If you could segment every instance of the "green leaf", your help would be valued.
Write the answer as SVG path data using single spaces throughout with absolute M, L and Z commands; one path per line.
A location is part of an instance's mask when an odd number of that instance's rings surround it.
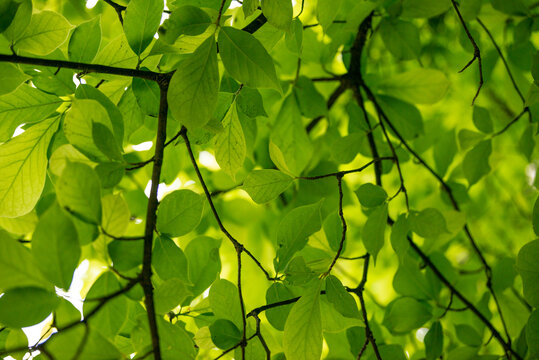
M 445 96 L 450 84 L 448 79 L 441 71 L 433 69 L 417 68 L 406 72 L 398 74 L 381 81 L 378 88 L 386 94 L 414 104 L 433 104 L 439 101 Z
M 441 213 L 436 209 L 432 208 L 428 208 L 419 212 L 411 212 L 409 217 L 410 225 L 411 230 L 420 236 L 426 238 L 435 238 L 443 234 L 448 232 L 446 223 L 445 219 Z
M 528 9 L 525 4 L 522 0 L 516 0 L 508 2 L 501 0 L 492 0 L 492 4 L 493 8 L 504 13 L 512 15 L 525 15 L 528 13 Z
M 491 140 L 485 140 L 478 143 L 474 148 L 467 152 L 463 160 L 462 167 L 465 176 L 470 186 L 474 185 L 476 183 L 484 176 L 490 172 L 489 158 L 492 152 L 492 144 Z
M 393 334 L 404 334 L 410 331 L 418 328 L 426 322 L 432 317 L 431 308 L 428 304 L 409 297 L 402 297 L 393 301 L 387 306 L 383 322 L 384 326 Z
M 474 347 L 480 347 L 482 343 L 481 337 L 473 327 L 469 325 L 465 324 L 460 324 L 455 326 L 455 330 L 457 337 L 459 341 L 466 345 Z
M 15 45 L 17 49 L 24 50 L 37 55 L 46 55 L 52 52 L 66 41 L 69 33 L 73 26 L 69 23 L 65 17 L 58 13 L 51 11 L 45 10 L 34 14 L 33 13 L 30 23 L 21 37 L 17 39 Z
M 67 164 L 56 184 L 56 191 L 59 204 L 70 213 L 82 221 L 92 224 L 100 224 L 102 211 L 101 206 L 101 195 L 99 179 L 91 167 L 85 164 L 76 162 Z
M 211 339 L 214 344 L 219 348 L 225 350 L 233 347 L 238 344 L 242 340 L 242 336 L 240 331 L 236 325 L 230 321 L 225 319 L 218 319 L 209 326 L 211 335 Z
M 533 125 L 530 124 L 524 131 L 521 136 L 518 143 L 518 147 L 519 151 L 523 154 L 528 161 L 532 161 L 532 157 L 534 149 L 536 144 L 534 138 L 534 132 Z
M 277 330 L 283 331 L 285 326 L 286 320 L 292 308 L 293 304 L 288 304 L 286 305 L 280 306 L 268 309 L 265 313 L 269 323 Z M 266 303 L 270 304 L 288 300 L 294 298 L 293 294 L 283 283 L 275 282 L 267 289 L 266 294 Z
M 239 300 L 240 300 L 237 287 L 229 281 L 224 279 L 219 279 L 212 284 L 209 294 L 209 301 L 215 317 L 226 319 L 232 322 L 238 327 L 242 326 L 242 314 Z
M 46 351 L 56 358 L 69 359 L 78 356 L 80 360 L 101 359 L 114 359 L 121 358 L 122 354 L 107 338 L 98 331 L 89 331 L 85 342 L 85 331 L 83 326 L 78 326 L 68 330 L 56 333 L 49 339 L 45 345 Z M 85 346 L 80 346 L 84 342 Z M 81 352 L 79 348 L 83 350 Z
M 10 43 L 18 39 L 24 32 L 31 20 L 32 14 L 32 0 L 22 0 L 18 1 L 19 5 L 16 12 L 9 25 L 3 32 L 3 34 Z
M 109 338 L 113 338 L 119 332 L 127 318 L 127 299 L 123 296 L 117 296 L 107 301 L 103 307 L 89 319 L 89 325 L 96 329 L 100 334 Z M 89 291 L 83 304 L 83 313 L 86 318 L 100 303 L 100 299 L 116 292 L 121 289 L 120 283 L 111 272 L 105 272 L 95 281 Z
M 162 233 L 174 237 L 185 235 L 195 229 L 201 218 L 203 207 L 203 199 L 200 195 L 190 190 L 182 189 L 170 193 L 162 200 L 158 210 L 157 229 Z
M 302 49 L 303 37 L 303 25 L 300 19 L 297 17 L 293 19 L 290 30 L 285 33 L 285 44 L 288 50 L 289 50 L 295 54 L 301 54 Z M 324 104 L 318 104 L 321 105 L 326 105 Z
M 68 46 L 68 55 L 70 60 L 76 62 L 84 62 L 88 63 L 92 61 L 98 52 L 101 42 L 101 17 L 96 17 L 88 21 L 82 23 L 76 27 L 71 36 Z
M 0 231 L 0 291 L 5 291 L 13 288 L 22 287 L 33 287 L 38 286 L 48 289 L 53 287 L 42 275 L 30 251 L 21 244 L 7 235 L 4 231 Z
M 339 313 L 346 317 L 351 318 L 360 318 L 359 310 L 355 301 L 352 295 L 346 291 L 345 287 L 344 287 L 339 279 L 333 275 L 329 275 L 326 279 L 326 295 L 328 300 L 335 308 Z
M 387 200 L 388 196 L 385 190 L 381 187 L 370 183 L 367 183 L 360 186 L 355 192 L 361 204 L 362 205 L 369 208 L 372 207 L 376 207 L 383 204 Z
M 302 115 L 309 118 L 314 118 L 318 116 L 326 115 L 328 110 L 325 99 L 318 91 L 315 87 L 313 81 L 303 76 L 300 76 L 294 87 L 293 91 Z
M 13 21 L 19 7 L 20 3 L 14 0 L 2 0 L 0 3 L 0 34 L 7 29 Z
M 242 4 L 242 10 L 245 18 L 246 18 L 253 14 L 258 8 L 259 4 L 259 0 L 244 0 Z
M 227 71 L 234 79 L 243 84 L 255 88 L 272 88 L 280 91 L 280 85 L 276 74 L 274 65 L 271 57 L 261 43 L 254 37 L 246 32 L 230 27 L 223 27 L 219 33 L 218 42 L 221 59 Z
M 14 328 L 21 328 L 37 324 L 45 319 L 54 309 L 59 304 L 59 299 L 54 292 L 47 291 L 41 288 L 33 287 L 22 287 L 8 290 L 0 298 L 0 323 L 6 326 Z
M 432 287 L 424 273 L 420 271 L 419 264 L 407 256 L 401 256 L 398 269 L 393 278 L 393 287 L 397 293 L 405 296 L 409 296 L 418 299 L 430 300 L 436 297 L 435 291 L 433 291 Z
M 184 328 L 180 326 L 180 323 L 172 324 L 165 320 L 161 317 L 157 317 L 157 330 L 160 337 L 161 350 L 163 359 L 172 359 L 176 358 L 190 360 L 194 360 L 196 356 L 196 351 L 190 334 Z M 136 323 L 131 333 L 131 339 L 135 350 L 139 353 L 145 353 L 152 348 L 152 339 L 150 335 L 150 328 L 148 324 L 147 314 L 141 313 L 136 319 Z M 112 358 L 119 358 L 119 355 Z
M 493 132 L 493 125 L 492 120 L 489 113 L 487 109 L 479 106 L 474 106 L 473 115 L 473 122 L 476 128 L 480 131 L 484 133 L 488 134 Z
M 142 264 L 142 254 L 144 249 L 142 240 L 138 241 L 130 241 L 114 240 L 107 245 L 107 250 L 114 267 L 117 271 L 126 272 Z
M 133 0 L 129 2 L 125 13 L 123 26 L 124 32 L 130 47 L 138 55 L 140 55 L 152 41 L 159 26 L 164 7 L 164 3 L 161 1 L 145 0 Z
M 262 12 L 265 16 L 270 24 L 281 30 L 288 31 L 289 28 L 292 21 L 293 11 L 292 4 L 291 0 L 262 0 L 261 3 Z
M 456 154 L 458 150 L 454 128 L 451 131 L 442 133 L 439 140 L 434 144 L 433 153 L 434 160 L 437 173 L 442 177 L 445 175 L 453 161 Z
M 52 115 L 55 111 L 64 101 L 58 97 L 41 91 L 29 85 L 24 84 L 9 94 L 0 96 L 0 141 L 4 142 L 11 138 L 16 128 L 21 124 L 36 123 Z
M 439 358 L 443 352 L 443 344 L 444 340 L 443 331 L 440 321 L 435 321 L 431 326 L 424 339 L 426 354 L 426 360 L 434 360 Z
M 330 247 L 333 251 L 338 251 L 342 237 L 342 229 L 343 231 L 342 221 L 338 213 L 334 213 L 327 216 L 323 223 L 323 229 L 327 240 Z M 343 246 L 343 252 L 346 248 L 346 241 Z
M 326 299 L 322 297 L 320 304 L 322 320 L 322 328 L 325 334 L 332 333 L 341 333 L 349 328 L 357 326 L 363 326 L 363 322 L 357 317 L 345 317 L 331 304 Z
M 122 157 L 121 150 L 118 146 L 113 134 L 109 128 L 101 123 L 97 122 L 92 122 L 92 135 L 93 141 L 95 145 L 106 157 L 112 161 L 122 161 Z
M 157 117 L 159 113 L 160 99 L 160 92 L 158 84 L 155 82 L 150 80 L 138 78 L 132 78 L 132 89 L 137 102 L 140 107 L 145 114 L 152 116 Z M 169 98 L 169 103 L 172 109 L 174 109 L 176 99 Z M 174 93 L 171 89 L 168 93 Z
M 392 124 L 403 138 L 407 140 L 411 140 L 416 138 L 424 133 L 424 129 L 422 116 L 419 110 L 414 105 L 392 97 L 380 95 L 378 98 L 379 103 L 390 120 Z M 391 128 L 389 132 L 393 132 Z
M 246 144 L 242 126 L 239 120 L 236 103 L 234 102 L 226 114 L 222 122 L 223 130 L 216 135 L 215 140 L 215 158 L 222 170 L 234 179 L 238 170 L 242 168 L 245 160 L 246 152 Z
M 387 222 L 388 212 L 388 207 L 386 203 L 377 207 L 370 213 L 363 229 L 363 243 L 368 253 L 372 255 L 375 261 L 378 253 L 384 245 L 385 230 Z
M 2 81 L 0 87 L 0 95 L 8 94 L 14 91 L 24 82 L 31 77 L 25 74 L 16 66 L 12 64 L 3 62 L 0 65 L 0 73 L 2 73 Z
M 319 359 L 321 355 L 322 351 L 323 338 L 322 333 L 322 323 L 320 307 L 320 294 L 321 280 L 313 284 L 293 306 L 288 317 L 284 328 L 283 343 L 283 347 L 285 354 L 288 359 L 306 360 Z
M 125 165 L 122 163 L 99 163 L 94 169 L 98 176 L 101 182 L 101 186 L 105 189 L 108 189 L 113 187 L 120 183 L 122 179 L 125 174 Z
M 95 144 L 93 138 L 93 123 L 101 123 L 111 131 L 113 130 L 111 121 L 105 108 L 100 103 L 95 100 L 82 99 L 74 101 L 64 120 L 63 128 L 66 138 L 74 147 L 85 155 L 90 159 L 94 161 L 108 161 L 108 157 L 103 154 Z
M 216 279 L 220 273 L 221 269 L 221 263 L 219 255 L 219 248 L 222 241 L 203 236 L 191 240 L 185 249 L 185 254 L 188 260 L 189 272 L 189 276 L 190 282 L 194 285 L 191 289 L 193 296 L 197 296 L 209 287 Z
M 55 204 L 41 217 L 32 238 L 32 253 L 38 267 L 45 276 L 54 284 L 58 287 L 63 289 L 68 290 L 72 281 L 74 271 L 78 265 L 81 254 L 81 250 L 76 229 L 73 223 L 67 215 Z
M 270 156 L 272 160 L 279 169 L 298 177 L 308 164 L 314 151 L 313 146 L 302 123 L 299 108 L 293 95 L 289 95 L 283 102 L 278 114 L 277 119 L 270 136 Z
M 124 198 L 121 194 L 107 194 L 101 199 L 102 205 L 102 220 L 101 224 L 106 233 L 110 235 L 119 237 L 123 235 L 127 229 L 129 224 L 131 214 L 130 213 L 129 207 Z
M 429 18 L 437 16 L 447 11 L 451 6 L 450 0 L 440 0 L 436 1 L 426 0 L 402 0 L 402 12 L 401 16 L 407 18 Z
M 158 286 L 156 288 L 154 292 L 155 304 L 155 310 L 157 314 L 165 314 L 172 310 L 182 303 L 188 296 L 192 295 L 184 281 L 178 278 L 169 278 Z
M 538 197 L 535 202 L 532 213 L 532 223 L 534 232 L 538 237 L 539 235 L 539 197 Z
M 58 128 L 58 118 L 52 118 L 41 122 L 33 126 L 20 135 L 5 143 L 0 145 L 0 166 L 2 173 L 0 180 L 0 217 L 18 217 L 31 211 L 35 206 L 44 188 L 47 165 L 47 150 L 52 137 Z
M 261 204 L 274 200 L 283 192 L 287 189 L 292 182 L 293 178 L 277 170 L 269 169 L 265 169 L 261 170 L 253 170 L 244 181 L 242 188 L 248 193 L 254 202 Z
M 386 47 L 395 58 L 399 60 L 411 60 L 419 57 L 421 49 L 421 45 L 419 35 L 419 31 L 413 23 L 397 19 L 383 18 L 380 23 L 380 34 Z
M 537 266 L 537 259 L 539 259 L 539 240 L 535 240 L 528 243 L 521 248 L 518 254 L 516 267 L 522 279 L 524 296 L 530 305 L 535 307 L 539 305 L 539 269 Z
M 461 150 L 466 150 L 472 147 L 478 143 L 485 138 L 484 134 L 466 129 L 463 129 L 459 131 L 458 135 L 458 139 Z
M 530 358 L 537 358 L 539 355 L 539 310 L 535 309 L 531 314 L 525 329 L 526 337 L 528 348 Z
M 277 243 L 279 247 L 277 253 L 276 260 L 276 270 L 279 271 L 283 270 L 296 252 L 302 249 L 307 243 L 309 236 L 320 230 L 321 226 L 321 222 L 320 211 L 323 201 L 319 201 L 311 205 L 299 206 L 288 213 L 283 219 L 279 225 L 277 232 Z
M 267 117 L 268 116 L 264 108 L 263 100 L 261 95 L 258 90 L 247 87 L 244 86 L 239 93 L 236 98 L 236 102 L 238 111 L 252 118 L 259 116 Z
M 184 5 L 174 10 L 170 16 L 162 25 L 159 29 L 159 38 L 164 40 L 167 44 L 173 44 L 176 39 L 181 35 L 195 36 L 204 33 L 211 23 L 211 19 L 207 13 L 196 6 Z
M 137 62 L 137 56 L 131 49 L 124 35 L 122 33 L 112 40 L 105 46 L 103 47 L 95 58 L 93 62 L 98 64 L 128 68 L 132 68 L 136 66 Z M 102 77 L 107 77 L 103 73 Z
M 171 112 L 175 119 L 179 121 L 190 130 L 202 127 L 209 121 L 217 105 L 219 84 L 219 72 L 217 62 L 216 47 L 213 35 L 203 42 L 192 55 L 182 62 L 174 74 L 171 80 L 168 93 L 168 98 Z
M 331 26 L 333 22 L 336 18 L 341 8 L 343 1 L 341 0 L 319 0 L 317 4 L 316 13 L 317 18 L 319 23 L 325 31 Z
M 171 239 L 162 236 L 156 238 L 152 255 L 152 266 L 161 279 L 166 280 L 173 278 L 179 278 L 185 282 L 189 282 L 188 265 L 187 257 L 184 253 Z
M 402 360 L 406 360 L 408 358 L 405 354 L 404 350 L 401 345 L 397 344 L 383 344 L 379 346 L 379 354 L 382 359 Z M 367 360 L 377 360 L 377 355 L 371 353 Z

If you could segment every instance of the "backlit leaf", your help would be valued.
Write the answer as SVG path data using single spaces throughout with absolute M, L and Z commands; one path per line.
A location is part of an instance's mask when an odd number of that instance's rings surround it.
M 41 122 L 30 128 L 22 134 L 1 145 L 0 146 L 0 166 L 2 173 L 0 180 L 0 216 L 9 217 L 18 217 L 31 211 L 36 204 L 43 190 L 47 166 L 47 150 L 51 139 L 58 127 L 58 118 L 52 118 Z

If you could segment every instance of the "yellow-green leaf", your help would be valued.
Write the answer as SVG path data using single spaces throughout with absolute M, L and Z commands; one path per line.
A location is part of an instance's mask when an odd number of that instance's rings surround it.
M 47 150 L 51 139 L 58 127 L 58 118 L 51 118 L 43 121 L 30 128 L 23 133 L 0 146 L 0 168 L 2 172 L 0 179 L 0 216 L 7 217 L 18 217 L 31 211 L 37 202 L 44 187 L 47 164 Z

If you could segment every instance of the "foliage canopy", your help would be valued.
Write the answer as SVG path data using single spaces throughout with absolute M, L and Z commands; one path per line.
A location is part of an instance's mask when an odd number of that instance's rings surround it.
M 84 1 L 0 0 L 0 355 L 22 359 L 28 352 L 35 359 L 203 359 L 210 358 L 315 360 L 320 359 L 539 359 L 539 231 L 539 213 L 536 139 L 539 102 L 538 2 L 534 0 L 208 0 L 105 0 L 91 6 Z M 29 343 L 23 328 L 41 323 L 42 335 L 38 343 Z

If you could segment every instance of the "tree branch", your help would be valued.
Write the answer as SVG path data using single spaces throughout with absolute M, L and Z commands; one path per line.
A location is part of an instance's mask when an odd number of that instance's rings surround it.
M 460 22 L 469 40 L 473 47 L 474 54 L 473 57 L 459 72 L 463 72 L 465 70 L 477 59 L 478 63 L 479 77 L 479 83 L 477 91 L 472 101 L 472 105 L 473 105 L 483 85 L 483 79 L 482 60 L 480 50 L 475 40 L 471 34 L 458 8 L 458 5 L 455 0 L 451 0 L 452 5 L 456 12 Z
M 155 145 L 155 151 L 152 174 L 150 195 L 148 201 L 144 242 L 144 247 L 141 284 L 143 288 L 145 297 L 144 298 L 152 341 L 153 355 L 156 360 L 161 360 L 161 355 L 158 330 L 153 295 L 153 286 L 151 281 L 152 271 L 152 258 L 153 238 L 157 215 L 156 213 L 158 205 L 158 188 L 160 181 L 166 135 L 167 116 L 168 112 L 167 92 L 169 81 L 159 82 L 160 90 L 160 102 L 157 133 Z
M 187 134 L 187 129 L 182 128 L 181 135 L 186 145 L 191 162 L 203 189 L 205 195 L 215 219 L 216 219 L 218 226 L 221 231 L 230 241 L 236 249 L 241 247 L 241 251 L 246 253 L 255 263 L 265 275 L 268 280 L 276 280 L 276 278 L 270 276 L 269 272 L 265 269 L 255 256 L 250 252 L 238 241 L 232 236 L 224 226 L 212 200 L 211 194 L 208 189 L 203 177 L 202 176 L 192 149 L 190 141 Z
M 69 61 L 63 60 L 55 60 L 14 55 L 10 55 L 0 54 L 0 62 L 6 62 L 58 68 L 64 68 L 76 70 L 86 73 L 99 73 L 138 78 L 155 81 L 163 81 L 171 78 L 173 72 L 167 73 L 161 73 L 144 70 L 130 69 L 104 65 Z

